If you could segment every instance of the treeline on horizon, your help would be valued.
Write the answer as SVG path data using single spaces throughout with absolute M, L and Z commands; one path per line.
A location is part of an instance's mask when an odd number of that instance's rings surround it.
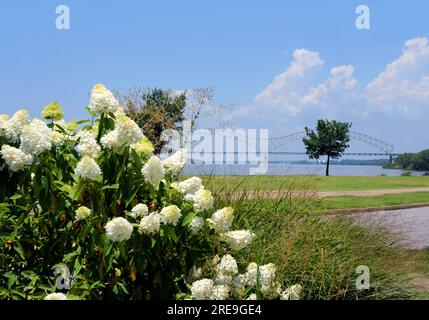
M 400 155 L 395 159 L 394 164 L 391 165 L 387 163 L 383 168 L 398 169 L 410 170 L 417 171 L 429 171 L 429 149 L 416 153 L 407 153 Z
M 375 166 L 383 166 L 387 164 L 388 164 L 389 160 L 387 159 L 369 159 L 371 160 L 363 159 L 342 159 L 338 160 L 331 160 L 331 164 L 334 165 L 354 165 Z M 300 164 L 304 164 L 313 165 L 318 164 L 318 161 L 312 160 L 299 160 L 295 161 L 270 161 L 270 163 L 283 163 Z

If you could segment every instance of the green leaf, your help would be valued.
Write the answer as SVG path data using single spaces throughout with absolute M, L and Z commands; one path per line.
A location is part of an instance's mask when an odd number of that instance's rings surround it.
M 112 184 L 114 185 L 109 185 L 102 187 L 101 191 L 102 190 L 113 189 L 117 190 L 115 189 L 119 189 L 119 184 Z
M 125 285 L 123 285 L 125 284 L 121 282 L 119 283 L 118 284 L 124 293 L 129 294 L 129 293 Z
M 21 245 L 17 245 L 19 246 L 14 246 L 14 250 L 19 254 L 22 260 L 25 260 L 25 256 L 22 248 Z
M 22 195 L 18 194 L 12 196 L 11 195 L 10 200 L 16 200 L 22 198 Z
M 168 232 L 169 237 L 175 242 L 177 242 L 177 238 L 178 239 L 176 234 L 174 230 L 172 228 L 168 227 L 166 229 L 165 227 L 167 234 Z
M 190 224 L 193 219 L 197 214 L 196 212 L 192 212 L 188 214 L 184 217 L 184 218 L 182 222 L 182 226 L 185 226 Z

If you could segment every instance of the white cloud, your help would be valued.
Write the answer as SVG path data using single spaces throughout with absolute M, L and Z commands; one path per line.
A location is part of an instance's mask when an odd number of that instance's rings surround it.
M 275 77 L 273 81 L 255 97 L 255 105 L 251 108 L 273 108 L 277 111 L 284 111 L 289 117 L 297 117 L 301 115 L 317 114 L 327 117 L 342 115 L 369 117 L 373 114 L 389 112 L 389 116 L 404 116 L 414 120 L 421 117 L 422 112 L 428 111 L 429 99 L 429 77 L 428 73 L 429 61 L 429 46 L 426 37 L 412 39 L 406 42 L 403 52 L 398 59 L 388 64 L 384 70 L 363 89 L 357 89 L 357 81 L 354 77 L 354 69 L 352 65 L 345 65 L 332 68 L 327 78 L 321 84 L 314 83 L 315 75 L 321 70 L 324 63 L 318 52 L 301 49 L 295 50 L 292 63 L 287 70 Z
M 299 111 L 299 102 L 302 96 L 310 87 L 309 81 L 325 62 L 320 57 L 318 52 L 309 51 L 305 49 L 296 49 L 293 54 L 293 61 L 287 70 L 276 76 L 274 80 L 263 90 L 255 97 L 255 103 L 258 105 L 268 106 L 267 105 L 284 109 L 291 116 L 296 115 Z
M 396 60 L 391 63 L 373 80 L 367 85 L 365 94 L 368 104 L 369 111 L 376 112 L 380 111 L 385 112 L 397 112 L 402 113 L 411 118 L 414 118 L 423 112 L 429 102 L 429 79 L 427 75 L 429 64 L 429 49 L 427 37 L 411 39 L 405 43 L 405 47 L 401 56 Z

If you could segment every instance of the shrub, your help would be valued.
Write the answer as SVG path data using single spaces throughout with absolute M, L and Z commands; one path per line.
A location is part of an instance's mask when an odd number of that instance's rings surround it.
M 259 265 L 241 260 L 238 264 L 232 256 L 246 253 L 254 234 L 247 230 L 231 231 L 234 215 L 233 208 L 213 209 L 213 196 L 196 177 L 178 182 L 178 175 L 185 162 L 186 151 L 182 150 L 163 160 L 152 154 L 153 148 L 135 122 L 126 116 L 111 92 L 101 85 L 97 85 L 92 89 L 89 111 L 93 119 L 70 124 L 62 120 L 62 109 L 56 101 L 43 111 L 46 122 L 39 119 L 29 120 L 27 110 L 18 111 L 10 120 L 7 116 L 0 116 L 0 178 L 0 299 L 179 299 L 272 298 L 297 299 L 301 289 L 298 284 L 283 291 L 275 276 L 276 267 L 272 264 Z
M 412 173 L 408 171 L 400 174 L 402 175 L 401 176 L 407 177 L 412 176 Z

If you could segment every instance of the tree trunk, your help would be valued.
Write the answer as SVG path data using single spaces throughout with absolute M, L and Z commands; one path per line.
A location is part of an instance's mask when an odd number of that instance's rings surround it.
M 330 161 L 330 157 L 328 154 L 326 169 L 326 176 L 329 176 L 329 167 Z

